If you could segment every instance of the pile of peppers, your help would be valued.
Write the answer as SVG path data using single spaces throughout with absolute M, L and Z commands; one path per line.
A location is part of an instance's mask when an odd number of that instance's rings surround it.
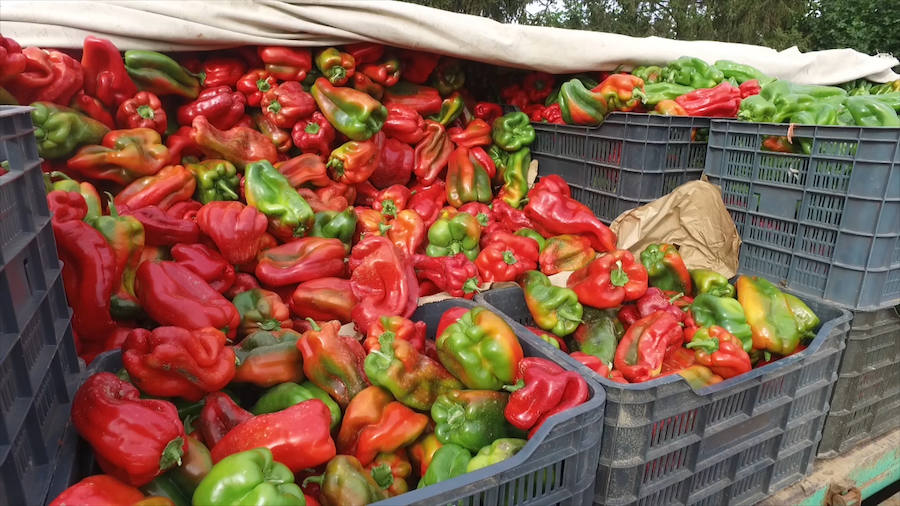
M 89 363 L 106 350 L 122 350 L 123 371 L 92 375 L 80 388 L 72 412 L 74 425 L 92 447 L 103 474 L 90 477 L 69 489 L 53 503 L 136 503 L 148 495 L 160 504 L 365 504 L 496 463 L 515 454 L 550 416 L 583 402 L 590 396 L 584 379 L 547 360 L 524 356 L 516 337 L 502 318 L 482 308 L 452 313 L 433 340 L 425 340 L 424 323 L 409 321 L 422 295 L 441 293 L 468 299 L 494 282 L 517 281 L 534 272 L 552 274 L 582 266 L 598 253 L 615 251 L 616 236 L 553 175 L 533 186 L 528 174 L 535 131 L 525 113 L 501 114 L 498 104 L 475 102 L 465 87 L 465 66 L 453 58 L 367 43 L 327 48 L 254 47 L 200 57 L 131 49 L 123 54 L 110 41 L 87 36 L 80 61 L 58 51 L 24 48 L 0 36 L 2 100 L 30 104 L 67 297 L 74 311 L 72 326 L 78 354 Z

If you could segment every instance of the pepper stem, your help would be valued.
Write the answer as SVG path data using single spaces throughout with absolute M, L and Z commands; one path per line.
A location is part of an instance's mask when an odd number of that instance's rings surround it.
M 235 201 L 239 200 L 239 196 L 225 181 L 221 179 L 217 181 L 216 186 L 221 193 L 230 200 L 234 200 Z
M 463 291 L 467 294 L 472 293 L 476 293 L 481 290 L 480 285 L 477 278 L 474 276 L 466 280 L 462 287 Z
M 106 196 L 108 201 L 108 205 L 109 215 L 112 217 L 119 217 L 117 209 L 115 205 L 113 195 L 109 192 L 103 192 Z
M 261 330 L 270 331 L 277 330 L 281 328 L 281 324 L 278 320 L 274 319 L 269 319 L 258 322 L 258 326 Z
M 513 265 L 517 263 L 518 262 L 514 254 L 511 250 L 507 250 L 503 252 L 503 259 L 505 263 L 509 265 Z
M 371 474 L 377 485 L 383 489 L 388 489 L 394 483 L 394 478 L 389 465 L 385 463 L 383 463 L 372 469 Z
M 163 451 L 159 461 L 160 469 L 162 471 L 174 466 L 181 466 L 181 458 L 183 454 L 183 450 L 184 440 L 180 437 L 176 437 L 167 444 Z
M 322 475 L 312 476 L 305 478 L 302 483 L 302 487 L 307 487 L 310 483 L 320 484 L 320 485 L 324 482 L 324 478 L 325 474 L 323 473 Z
M 321 331 L 322 329 L 321 328 L 313 318 L 307 316 L 306 320 L 310 322 L 312 330 L 317 331 Z
M 707 353 L 711 354 L 719 350 L 719 338 L 699 339 L 695 338 L 685 345 L 686 348 L 693 349 L 698 348 Z
M 264 92 L 268 91 L 271 89 L 271 85 L 264 79 L 258 79 L 256 82 L 256 86 L 259 91 Z
M 511 385 L 505 385 L 501 388 L 509 392 L 514 392 L 521 389 L 522 388 L 524 388 L 525 384 L 524 379 L 519 379 L 515 384 Z
M 276 100 L 275 100 L 271 102 L 267 108 L 268 111 L 272 113 L 276 113 L 277 114 L 282 108 L 281 104 Z
M 304 129 L 305 132 L 312 135 L 318 134 L 321 128 L 319 124 L 313 121 L 310 121 L 306 126 Z
M 153 108 L 148 105 L 142 105 L 137 108 L 137 112 L 140 117 L 146 119 L 154 119 L 155 115 Z
M 610 272 L 610 282 L 613 286 L 618 287 L 624 286 L 629 282 L 629 278 L 627 274 L 623 269 L 621 260 L 616 261 L 616 268 Z

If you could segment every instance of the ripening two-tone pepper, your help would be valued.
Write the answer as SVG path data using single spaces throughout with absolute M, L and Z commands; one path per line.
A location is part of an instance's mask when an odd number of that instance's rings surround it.
M 695 333 L 686 347 L 695 351 L 695 359 L 698 364 L 709 367 L 713 373 L 727 379 L 748 372 L 752 368 L 750 358 L 744 349 L 742 342 L 722 327 L 713 325 L 709 327 L 703 327 Z
M 340 425 L 342 414 L 340 407 L 326 392 L 311 382 L 307 381 L 301 385 L 293 382 L 285 382 L 268 389 L 255 403 L 251 411 L 256 415 L 277 412 L 311 399 L 317 399 L 323 402 L 328 408 L 331 414 L 331 429 L 336 430 Z
M 511 383 L 516 373 L 516 366 L 523 356 L 522 348 L 512 329 L 501 317 L 482 307 L 477 307 L 462 315 L 456 322 L 446 327 L 438 337 L 436 343 L 438 355 L 442 364 L 467 387 L 474 389 L 497 390 L 505 384 Z
M 267 216 L 270 222 L 270 229 L 276 237 L 286 240 L 304 236 L 313 227 L 314 215 L 311 207 L 301 195 L 293 188 L 288 180 L 269 161 L 258 161 L 246 166 L 244 180 L 244 189 L 248 206 L 254 207 Z
M 371 463 L 379 453 L 389 453 L 412 443 L 421 435 L 429 421 L 427 416 L 416 412 L 394 399 L 388 391 L 378 386 L 370 386 L 359 392 L 347 406 L 337 440 L 337 445 L 341 454 L 355 456 L 364 467 Z
M 646 269 L 649 279 L 649 285 L 665 291 L 679 292 L 690 296 L 693 290 L 691 276 L 676 247 L 670 244 L 651 244 L 644 249 L 640 256 L 641 262 Z
M 350 88 L 337 88 L 324 78 L 318 78 L 311 89 L 311 93 L 321 112 L 336 129 L 352 140 L 361 141 L 367 140 L 380 131 L 387 117 L 387 109 L 380 103 L 368 95 Z
M 638 299 L 646 292 L 648 284 L 648 276 L 647 271 L 641 263 L 637 262 L 631 253 L 625 250 L 618 250 L 595 259 L 586 266 L 572 273 L 567 282 L 567 287 L 574 290 L 582 304 L 598 308 L 614 308 L 625 302 Z
M 86 145 L 67 161 L 67 167 L 78 174 L 90 179 L 105 180 L 124 185 L 140 177 L 154 175 L 167 164 L 169 153 L 160 136 L 156 131 L 144 128 L 110 131 L 103 138 L 101 145 Z
M 140 262 L 145 243 L 145 234 L 143 225 L 135 217 L 124 215 L 120 216 L 114 203 L 111 199 L 108 205 L 109 214 L 95 217 L 88 222 L 102 234 L 112 249 L 115 258 L 116 276 L 119 280 L 119 285 L 115 288 L 111 298 L 110 313 L 116 320 L 126 320 L 135 318 L 140 314 L 141 308 L 136 298 L 134 286 L 136 270 Z
M 523 290 L 526 304 L 538 327 L 548 330 L 561 337 L 571 334 L 575 331 L 582 319 L 583 313 L 583 306 L 579 303 L 577 294 L 571 289 L 552 285 L 548 277 L 539 271 L 528 271 L 521 276 L 518 281 Z
M 289 329 L 282 329 L 274 331 L 259 330 L 247 336 L 234 347 L 234 352 L 237 364 L 234 377 L 232 381 L 236 383 L 250 383 L 260 387 L 268 387 L 287 382 L 298 382 L 303 381 L 304 377 L 302 358 L 297 346 L 297 341 L 301 338 L 301 334 Z
M 42 158 L 51 159 L 56 159 L 68 157 L 80 146 L 100 143 L 109 130 L 104 124 L 67 107 L 47 102 L 36 102 L 31 104 L 32 109 L 31 113 L 32 121 L 35 127 L 34 135 L 38 148 L 38 153 Z
M 480 250 L 479 244 L 481 235 L 481 227 L 476 218 L 468 213 L 460 212 L 452 216 L 440 218 L 432 224 L 428 231 L 428 244 L 426 248 L 426 254 L 433 257 L 442 256 L 452 256 L 463 252 L 473 262 L 477 257 Z
M 583 321 L 572 335 L 570 342 L 571 351 L 581 352 L 600 359 L 607 369 L 611 369 L 617 345 L 625 333 L 623 324 L 618 318 L 615 310 L 611 309 L 601 310 L 590 308 L 584 308 Z
M 602 122 L 609 110 L 608 106 L 602 94 L 598 92 L 594 92 L 585 87 L 580 79 L 573 79 L 561 85 L 557 100 L 562 114 L 562 118 L 567 124 L 584 125 L 596 125 Z
M 787 356 L 796 349 L 801 339 L 812 335 L 819 323 L 818 317 L 799 299 L 783 292 L 765 278 L 742 276 L 736 282 L 738 300 L 743 308 L 749 325 L 752 331 L 753 348 Z
M 547 238 L 539 256 L 540 271 L 547 275 L 552 275 L 564 271 L 577 271 L 585 267 L 593 261 L 596 256 L 596 252 L 591 246 L 590 239 L 581 235 L 563 234 Z
M 315 237 L 304 237 L 260 252 L 255 271 L 257 278 L 266 285 L 275 287 L 295 284 L 323 277 L 340 276 L 346 271 L 345 263 L 346 252 L 344 245 L 339 239 Z
M 297 341 L 297 349 L 301 352 L 304 372 L 309 380 L 327 392 L 345 409 L 353 398 L 367 387 L 368 383 L 364 370 L 365 352 L 359 342 L 352 338 L 338 335 L 339 321 L 332 320 L 319 325 L 312 322 L 314 327 L 303 334 L 302 338 Z
M 446 177 L 447 202 L 451 205 L 458 208 L 469 202 L 477 202 L 488 203 L 494 198 L 491 186 L 491 179 L 496 169 L 492 159 L 480 148 L 472 148 L 458 147 L 450 155 Z
M 149 91 L 159 96 L 170 95 L 176 95 L 190 99 L 196 98 L 200 92 L 201 81 L 197 75 L 190 72 L 171 58 L 158 52 L 142 50 L 129 50 L 124 53 L 125 70 L 140 90 Z

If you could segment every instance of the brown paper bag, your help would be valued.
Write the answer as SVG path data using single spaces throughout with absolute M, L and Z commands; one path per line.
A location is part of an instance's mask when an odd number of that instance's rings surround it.
M 724 205 L 719 187 L 704 181 L 691 181 L 680 186 L 669 194 L 643 206 L 626 212 L 615 219 L 610 227 L 617 235 L 619 248 L 630 250 L 636 257 L 651 243 L 670 243 L 677 246 L 688 269 L 704 268 L 711 269 L 728 277 L 734 276 L 737 272 L 741 241 L 732 219 Z

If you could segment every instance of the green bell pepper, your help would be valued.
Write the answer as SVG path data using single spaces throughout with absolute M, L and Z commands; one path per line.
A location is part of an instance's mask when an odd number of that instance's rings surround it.
M 600 93 L 595 93 L 585 87 L 581 80 L 573 79 L 561 85 L 557 100 L 565 123 L 579 125 L 596 125 L 602 122 L 609 110 L 606 102 Z
M 757 80 L 762 87 L 775 79 L 766 75 L 754 67 L 737 63 L 729 60 L 719 60 L 714 63 L 715 68 L 722 72 L 725 79 L 733 79 L 738 85 L 750 80 Z
M 387 109 L 379 102 L 367 94 L 348 87 L 335 87 L 326 78 L 320 78 L 315 81 L 310 91 L 322 113 L 335 128 L 353 141 L 363 141 L 367 140 L 380 131 L 387 117 Z
M 738 112 L 738 119 L 742 121 L 755 122 L 772 122 L 774 116 L 776 112 L 774 104 L 769 100 L 757 94 L 748 97 L 742 100 Z
M 875 97 L 867 96 L 855 96 L 846 98 L 845 106 L 850 113 L 856 125 L 866 127 L 896 127 L 900 126 L 900 119 L 895 111 L 891 106 Z
M 314 213 L 308 203 L 290 184 L 286 177 L 279 172 L 269 161 L 263 160 L 249 164 L 245 169 L 245 176 L 244 188 L 246 199 L 248 204 L 255 207 L 270 219 L 270 223 L 278 229 L 285 229 L 284 235 L 296 237 L 304 236 L 312 227 L 314 220 Z
M 38 150 L 38 154 L 44 159 L 56 159 L 65 158 L 73 154 L 79 146 L 91 144 L 99 144 L 109 130 L 104 124 L 70 108 L 48 102 L 32 102 L 31 118 L 35 128 L 34 135 Z
M 178 95 L 190 99 L 195 99 L 199 94 L 202 76 L 189 71 L 171 58 L 161 53 L 144 50 L 129 50 L 124 53 L 124 62 L 127 73 L 140 90 L 149 91 L 159 96 L 170 95 Z
M 692 291 L 692 284 L 690 275 L 676 247 L 670 244 L 650 244 L 640 253 L 640 259 L 648 273 L 650 286 L 657 287 L 664 291 L 680 292 L 686 295 L 690 295 Z
M 552 332 L 561 337 L 567 336 L 575 331 L 580 323 L 583 315 L 583 306 L 578 300 L 577 294 L 571 289 L 552 285 L 548 277 L 539 271 L 528 271 L 522 275 L 519 282 L 523 290 L 526 303 L 538 327 Z
M 147 496 L 159 496 L 169 498 L 177 506 L 191 506 L 191 498 L 199 484 L 211 470 L 213 465 L 210 453 L 206 446 L 195 437 L 189 435 L 187 439 L 188 445 L 188 451 L 184 454 L 180 465 L 155 478 L 152 482 L 140 488 Z
M 743 306 L 735 298 L 715 296 L 709 293 L 702 293 L 696 296 L 690 307 L 691 314 L 698 327 L 708 327 L 714 325 L 722 327 L 740 340 L 744 351 L 749 352 L 753 344 L 751 328 L 747 321 Z
M 442 101 L 439 113 L 428 118 L 439 123 L 444 126 L 448 125 L 458 118 L 464 111 L 466 106 L 462 96 L 458 93 L 454 93 Z
M 499 438 L 489 445 L 483 447 L 477 453 L 469 462 L 467 466 L 467 472 L 471 472 L 501 462 L 510 458 L 516 454 L 527 444 L 527 440 L 516 438 Z
M 888 105 L 896 112 L 900 113 L 900 92 L 892 92 L 894 93 L 889 93 L 877 95 L 871 95 L 870 97 Z
M 785 298 L 795 318 L 797 324 L 797 328 L 801 336 L 801 339 L 810 339 L 815 337 L 815 332 L 820 324 L 820 319 L 811 309 L 807 304 L 792 294 L 784 293 Z
M 662 73 L 662 68 L 658 66 L 640 66 L 635 68 L 631 72 L 631 74 L 642 79 L 644 81 L 645 85 L 658 83 Z
M 349 248 L 352 244 L 353 237 L 355 233 L 357 222 L 357 217 L 352 206 L 342 211 L 322 211 L 315 214 L 313 229 L 310 235 L 315 237 L 336 238 L 342 241 Z
M 468 213 L 460 212 L 451 217 L 440 218 L 433 223 L 429 229 L 427 235 L 429 243 L 426 248 L 426 254 L 433 257 L 452 256 L 463 252 L 470 260 L 474 261 L 480 251 L 479 245 L 481 234 L 481 227 L 476 217 Z
M 722 71 L 700 59 L 695 57 L 684 56 L 667 65 L 662 72 L 663 80 L 695 88 L 713 88 L 724 80 L 724 75 Z
M 616 309 L 599 309 L 588 307 L 583 310 L 583 320 L 569 340 L 571 351 L 579 351 L 599 358 L 608 366 L 612 364 L 616 348 L 625 331 L 622 323 L 618 318 Z
M 526 113 L 519 111 L 509 113 L 494 120 L 492 127 L 492 139 L 495 144 L 506 151 L 513 152 L 530 145 L 534 142 L 536 134 L 534 129 L 531 125 L 529 117 Z
M 167 473 L 154 478 L 151 482 L 140 487 L 141 492 L 148 496 L 159 497 L 163 497 L 171 500 L 174 506 L 191 506 L 191 497 L 175 483 L 173 479 Z
M 665 82 L 658 82 L 645 85 L 644 89 L 635 88 L 633 92 L 635 96 L 639 96 L 643 104 L 654 106 L 664 100 L 671 100 L 690 92 L 696 88 L 675 83 Z
M 308 380 L 301 385 L 293 382 L 288 382 L 272 387 L 263 394 L 252 408 L 251 412 L 256 415 L 278 412 L 310 399 L 319 399 L 327 406 L 331 414 L 331 429 L 333 430 L 339 426 L 342 415 L 340 407 L 326 392 Z
M 214 201 L 235 201 L 239 200 L 238 190 L 240 181 L 240 177 L 235 166 L 230 161 L 209 159 L 196 163 L 187 164 L 186 168 L 191 171 L 196 181 L 196 187 L 195 198 L 204 204 Z
M 453 390 L 437 397 L 431 408 L 431 415 L 435 423 L 435 434 L 441 443 L 459 445 L 471 451 L 476 451 L 496 440 L 510 435 L 510 427 L 506 420 L 504 413 L 508 399 L 508 393 L 486 390 Z
M 294 475 L 286 466 L 273 460 L 271 451 L 267 448 L 257 448 L 227 456 L 217 463 L 199 485 L 193 495 L 193 505 L 266 505 L 305 506 L 306 500 L 299 486 L 294 483 Z
M 467 472 L 468 465 L 472 458 L 470 452 L 463 447 L 453 444 L 447 444 L 438 449 L 434 454 L 425 474 L 420 480 L 417 488 L 422 488 L 454 478 Z
M 356 457 L 345 455 L 337 455 L 328 462 L 323 475 L 316 477 L 311 477 L 304 480 L 304 485 L 311 483 L 320 483 L 320 496 L 324 506 L 362 506 L 388 498 L 388 494 L 375 480 L 371 473 L 367 472 Z
M 720 297 L 729 297 L 733 298 L 735 294 L 734 286 L 730 284 L 727 278 L 721 274 L 709 269 L 693 269 L 689 271 L 694 287 L 695 294 L 708 294 Z
M 841 99 L 847 96 L 847 92 L 841 88 L 833 86 L 802 85 L 780 80 L 775 80 L 761 87 L 760 96 L 768 100 L 772 101 L 779 96 L 792 94 L 807 95 L 816 99 Z
M 498 167 L 498 171 L 503 178 L 503 184 L 496 197 L 503 200 L 513 208 L 518 208 L 522 206 L 522 202 L 525 198 L 528 191 L 528 173 L 531 163 L 531 152 L 529 148 L 524 147 L 516 151 L 511 153 L 506 158 L 505 163 L 502 168 Z

